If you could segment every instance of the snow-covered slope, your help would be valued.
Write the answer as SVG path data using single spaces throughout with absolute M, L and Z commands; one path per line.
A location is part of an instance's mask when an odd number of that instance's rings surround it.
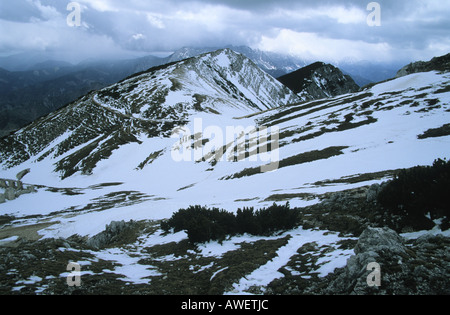
M 107 88 L 89 94 L 60 110 L 38 120 L 7 138 L 2 140 L 3 149 L 0 153 L 1 164 L 5 167 L 16 166 L 27 160 L 34 163 L 32 168 L 42 169 L 42 164 L 49 160 L 51 171 L 56 171 L 64 179 L 76 173 L 91 174 L 99 161 L 109 158 L 119 147 L 134 144 L 146 145 L 147 140 L 170 136 L 175 127 L 182 126 L 193 119 L 197 115 L 205 115 L 221 121 L 234 117 L 246 115 L 291 103 L 298 100 L 295 94 L 253 64 L 248 58 L 227 49 L 154 68 L 133 76 Z M 150 154 L 160 150 L 157 145 L 155 150 L 146 154 L 132 169 L 137 168 Z
M 281 106 L 258 113 L 256 108 L 245 101 L 233 108 L 233 114 L 250 112 L 254 113 L 240 118 L 203 111 L 193 112 L 178 123 L 145 120 L 145 111 L 125 112 L 114 102 L 107 103 L 108 98 L 96 98 L 100 93 L 88 95 L 73 107 L 64 109 L 42 120 L 32 129 L 24 129 L 3 141 L 1 178 L 13 178 L 20 171 L 30 167 L 31 171 L 24 179 L 26 183 L 51 187 L 80 189 L 83 193 L 64 196 L 44 190 L 1 205 L 1 211 L 17 215 L 49 213 L 66 210 L 71 207 L 80 208 L 96 199 L 118 191 L 136 192 L 140 194 L 139 205 L 118 210 L 123 218 L 154 216 L 158 218 L 169 217 L 173 211 L 190 204 L 216 205 L 232 210 L 240 206 L 265 206 L 276 200 L 290 200 L 292 205 L 304 205 L 316 201 L 315 196 L 330 191 L 336 191 L 382 180 L 384 175 L 373 181 L 346 184 L 346 179 L 364 177 L 360 174 L 376 173 L 380 174 L 397 169 L 432 163 L 434 159 L 450 156 L 449 136 L 418 139 L 427 130 L 441 127 L 449 121 L 450 110 L 449 73 L 428 72 L 406 76 L 371 88 L 362 92 L 316 101 Z M 115 204 L 113 209 L 94 214 L 104 219 L 91 225 L 94 231 L 102 228 L 121 204 Z M 131 102 L 147 92 L 139 90 L 136 94 L 121 95 L 120 100 Z M 207 104 L 219 112 L 231 99 L 221 102 L 219 107 L 212 96 Z M 216 59 L 224 68 L 229 67 L 228 59 L 221 59 L 223 53 L 206 57 Z M 74 231 L 63 224 L 57 231 L 63 236 Z M 274 166 L 273 172 L 263 172 L 262 166 L 270 163 Z M 183 68 L 183 72 L 198 74 L 192 61 L 192 68 Z M 183 90 L 177 90 L 178 100 L 190 101 L 189 97 L 183 98 Z M 271 103 L 259 103 L 255 98 L 253 103 L 267 109 Z M 84 116 L 89 111 L 90 117 L 77 117 L 82 107 Z M 273 132 L 272 140 L 260 141 Z M 171 84 L 162 81 L 156 88 Z M 201 80 L 196 76 L 191 87 Z M 88 189 L 100 185 L 103 189 Z M 273 143 L 272 151 L 266 142 Z M 119 86 L 126 88 L 129 81 Z M 197 86 L 205 89 L 206 83 Z M 283 101 L 290 99 L 283 94 Z
M 2 140 L 0 178 L 13 179 L 22 169 L 31 169 L 22 182 L 36 185 L 37 193 L 26 194 L 0 205 L 0 213 L 16 217 L 12 225 L 46 224 L 39 227 L 37 233 L 44 237 L 94 236 L 113 220 L 155 220 L 167 218 L 181 208 L 197 204 L 235 211 L 240 207 L 265 207 L 273 203 L 289 201 L 292 206 L 304 206 L 317 203 L 323 194 L 379 183 L 391 177 L 394 170 L 421 165 L 431 165 L 436 158 L 450 158 L 450 135 L 444 133 L 436 137 L 424 136 L 428 130 L 442 128 L 450 120 L 450 74 L 438 72 L 416 73 L 374 86 L 363 91 L 315 101 L 296 103 L 294 96 L 239 55 L 225 50 L 159 68 L 133 77 L 100 92 L 93 92 L 71 105 Z M 303 236 L 324 246 L 335 246 L 342 239 L 336 235 L 299 229 L 280 235 L 293 238 L 277 251 L 277 258 L 258 268 L 249 277 L 234 285 L 235 292 L 242 292 L 259 281 L 262 285 L 280 276 L 276 269 L 285 264 L 303 243 Z M 144 234 L 136 248 L 186 238 L 185 233 L 164 237 L 157 233 Z M 201 245 L 205 253 L 221 255 L 242 242 L 242 238 L 228 240 L 223 246 L 215 243 Z M 343 266 L 351 253 L 347 251 L 334 251 L 330 264 L 323 265 L 320 274 L 325 275 L 336 267 Z M 123 249 L 119 254 L 129 258 L 137 254 Z M 132 264 L 137 267 L 135 258 Z

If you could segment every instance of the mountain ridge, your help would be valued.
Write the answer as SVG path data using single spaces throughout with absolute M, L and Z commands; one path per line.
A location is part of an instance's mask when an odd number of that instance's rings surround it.
M 420 72 L 439 71 L 450 71 L 450 53 L 442 56 L 435 57 L 428 61 L 419 61 L 411 63 L 405 66 L 398 71 L 396 77 L 401 77 L 406 75 Z
M 85 147 L 60 160 L 55 169 L 63 172 L 63 178 L 73 175 L 76 164 L 83 174 L 90 173 L 94 165 L 103 158 L 108 157 L 119 145 L 126 145 L 128 141 L 140 143 L 136 136 L 143 132 L 149 136 L 168 136 L 177 124 L 184 123 L 195 113 L 203 112 L 212 115 L 219 115 L 223 111 L 230 115 L 240 116 L 297 101 L 297 97 L 285 87 L 260 69 L 246 57 L 226 49 L 151 68 L 143 72 L 133 75 L 110 87 L 89 93 L 78 100 L 42 118 L 2 140 L 2 148 L 9 148 L 9 155 L 2 154 L 1 160 L 9 165 L 16 165 L 37 154 L 43 154 L 37 160 L 44 159 L 52 153 L 54 157 L 61 156 L 84 144 Z M 40 151 L 68 132 L 70 136 L 46 152 Z M 97 152 L 91 160 L 90 155 L 92 151 Z M 102 142 L 103 146 L 96 148 L 93 144 L 97 146 Z M 30 135 L 39 135 L 36 140 Z M 55 127 L 49 129 L 48 124 Z M 38 144 L 33 147 L 31 143 Z
M 186 47 L 172 53 L 167 57 L 146 56 L 132 59 L 109 60 L 87 60 L 71 66 L 63 61 L 58 61 L 57 56 L 52 59 L 42 54 L 27 55 L 23 54 L 15 56 L 0 58 L 0 65 L 15 66 L 9 70 L 21 70 L 0 74 L 0 137 L 20 128 L 36 119 L 53 111 L 93 90 L 97 90 L 119 81 L 135 73 L 144 71 L 152 67 L 204 53 L 224 48 L 198 48 Z M 290 56 L 253 49 L 246 46 L 238 46 L 228 45 L 224 47 L 233 49 L 245 55 L 251 59 L 261 68 L 274 77 L 278 77 L 303 67 L 312 62 Z M 367 65 L 367 63 L 351 63 L 338 65 L 345 73 L 353 76 L 360 86 L 379 81 L 395 76 L 395 71 L 386 70 L 378 65 Z M 18 61 L 22 61 L 25 66 L 17 68 Z M 370 80 L 361 78 L 373 73 Z
M 106 87 L 136 73 L 143 72 L 153 67 L 195 56 L 204 53 L 224 48 L 183 48 L 166 57 L 147 56 L 134 59 L 103 61 L 88 60 L 75 65 L 64 67 L 45 67 L 45 65 L 62 65 L 62 63 L 45 59 L 43 55 L 38 56 L 38 63 L 34 66 L 26 56 L 18 55 L 15 59 L 26 58 L 28 63 L 25 67 L 15 69 L 20 71 L 6 72 L 0 79 L 0 112 L 0 136 L 4 136 L 11 132 L 56 109 L 84 95 L 88 92 Z M 226 48 L 234 47 L 250 56 L 263 61 L 258 64 L 268 71 L 278 71 L 276 65 L 272 64 L 269 56 L 263 52 L 256 52 L 247 47 L 242 46 L 236 47 L 230 45 Z M 289 58 L 274 53 L 272 58 L 277 58 L 287 64 L 288 69 L 292 69 L 298 65 Z M 283 74 L 288 70 L 280 70 Z
M 341 70 L 335 67 L 330 64 L 326 64 L 322 62 L 317 62 L 310 65 L 278 78 L 279 81 L 290 88 L 295 93 L 304 100 L 311 100 L 337 96 L 358 91 L 359 87 L 349 75 L 344 75 Z

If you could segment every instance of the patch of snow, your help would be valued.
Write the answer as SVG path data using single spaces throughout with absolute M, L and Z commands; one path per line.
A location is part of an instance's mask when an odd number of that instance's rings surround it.
M 420 88 L 424 86 L 436 84 L 442 82 L 442 76 L 438 74 L 439 73 L 435 71 L 430 72 L 422 73 L 416 73 L 412 74 L 402 77 L 383 83 L 377 84 L 369 90 L 377 96 L 382 93 L 411 89 L 415 89 Z
M 297 250 L 306 243 L 315 242 L 320 246 L 334 244 L 340 239 L 336 234 L 330 233 L 323 231 L 304 230 L 300 227 L 296 229 L 285 233 L 281 237 L 285 235 L 290 235 L 291 237 L 287 244 L 279 249 L 276 257 L 264 265 L 253 271 L 251 274 L 247 275 L 238 282 L 233 285 L 233 290 L 224 294 L 245 294 L 248 289 L 253 286 L 266 286 L 275 279 L 285 276 L 277 271 L 288 263 L 291 257 L 297 254 Z M 346 265 L 346 259 L 353 253 L 350 251 L 337 250 L 325 258 L 328 263 L 322 266 L 319 270 L 321 276 L 325 276 L 331 272 L 336 268 L 342 267 Z
M 226 267 L 222 268 L 218 270 L 211 276 L 210 281 L 212 281 L 215 276 L 221 272 L 229 268 L 230 267 Z
M 8 238 L 2 239 L 0 241 L 0 245 L 3 244 L 11 242 L 14 242 L 18 240 L 20 238 L 17 236 L 13 236 Z
M 118 279 L 125 282 L 129 282 L 135 284 L 147 284 L 151 281 L 147 277 L 157 276 L 161 275 L 155 268 L 147 265 L 142 265 L 137 262 L 143 257 L 131 257 L 125 250 L 116 248 L 113 248 L 91 253 L 97 257 L 97 258 L 109 261 L 113 261 L 121 265 L 117 267 L 113 270 L 104 270 L 104 272 L 109 272 L 125 276 Z
M 434 235 L 434 236 L 438 235 L 442 235 L 446 237 L 450 237 L 450 229 L 445 230 L 447 231 L 442 231 L 437 224 L 433 229 L 429 230 L 425 230 L 413 232 L 403 233 L 400 234 L 401 236 L 407 239 L 416 239 L 422 236 L 427 235 Z

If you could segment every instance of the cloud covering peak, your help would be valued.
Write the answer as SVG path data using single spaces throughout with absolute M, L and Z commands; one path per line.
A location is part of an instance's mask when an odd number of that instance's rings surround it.
M 398 0 L 394 1 L 382 0 L 375 2 L 380 5 L 380 26 L 370 27 L 367 22 L 369 0 L 320 1 L 312 0 L 154 0 L 150 1 L 138 0 L 123 1 L 119 0 L 78 0 L 82 23 L 77 27 L 70 27 L 67 23 L 69 1 L 53 0 L 0 0 L 0 54 L 4 55 L 27 51 L 55 52 L 68 59 L 148 54 L 157 51 L 172 51 L 184 46 L 201 46 L 246 45 L 264 50 L 292 54 L 307 59 L 327 61 L 359 60 L 384 61 L 410 61 L 429 58 L 450 52 L 450 19 L 450 0 Z

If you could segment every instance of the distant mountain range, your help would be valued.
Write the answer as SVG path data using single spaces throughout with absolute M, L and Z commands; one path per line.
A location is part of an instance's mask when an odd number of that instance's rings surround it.
M 92 90 L 97 90 L 117 82 L 135 73 L 147 70 L 152 67 L 178 61 L 205 53 L 217 50 L 219 48 L 191 48 L 185 47 L 164 58 L 153 56 L 149 56 L 126 60 L 85 61 L 77 65 L 73 65 L 63 61 L 45 59 L 45 55 L 40 54 L 28 55 L 24 54 L 0 58 L 0 136 L 6 135 L 10 132 L 24 126 L 37 118 L 47 114 L 73 101 Z M 253 61 L 260 68 L 275 78 L 279 77 L 304 67 L 311 63 L 291 56 L 257 50 L 244 46 L 228 46 L 231 50 L 241 53 Z M 341 65 L 344 73 L 351 75 L 360 86 L 393 77 L 399 68 L 389 71 L 382 67 L 367 63 Z
M 165 62 L 162 58 L 151 56 L 131 60 L 97 61 L 84 62 L 77 65 L 71 65 L 55 61 L 49 61 L 32 66 L 31 70 L 11 72 L 0 68 L 0 136 L 21 127 L 30 122 L 59 108 L 92 90 L 97 90 L 114 83 L 130 75 L 147 69 Z

